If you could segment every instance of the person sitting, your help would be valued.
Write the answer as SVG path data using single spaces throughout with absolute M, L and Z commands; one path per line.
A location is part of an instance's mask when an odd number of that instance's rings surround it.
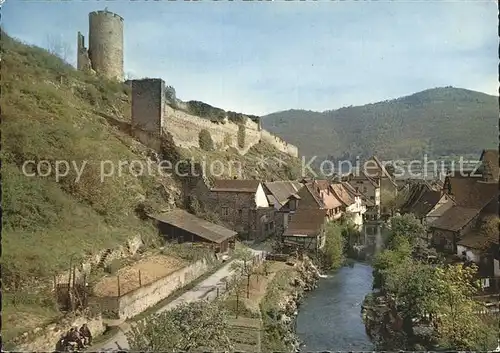
M 68 333 L 67 338 L 67 342 L 70 344 L 76 344 L 79 349 L 80 349 L 84 348 L 82 340 L 80 337 L 78 330 L 74 327 L 72 327 Z
M 90 346 L 92 341 L 92 336 L 87 324 L 83 324 L 80 329 L 80 334 L 84 341 L 84 344 Z

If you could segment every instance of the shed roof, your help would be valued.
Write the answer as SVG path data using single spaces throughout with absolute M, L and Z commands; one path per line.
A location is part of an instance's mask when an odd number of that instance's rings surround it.
M 213 242 L 219 244 L 228 239 L 234 237 L 237 233 L 234 231 L 219 225 L 207 221 L 197 217 L 183 210 L 177 209 L 169 212 L 152 214 L 148 215 L 152 218 L 164 223 L 166 223 Z
M 499 244 L 498 234 L 486 234 L 479 231 L 475 231 L 470 234 L 467 234 L 464 238 L 457 242 L 457 244 L 465 247 L 473 249 L 484 250 L 489 249 L 492 244 Z
M 249 180 L 233 179 L 222 179 L 213 181 L 213 186 L 210 191 L 221 192 L 236 192 L 255 193 L 261 183 L 259 180 L 255 180 L 247 179 Z
M 287 228 L 283 234 L 283 236 L 303 236 L 312 237 L 317 236 L 325 222 L 326 218 L 326 210 L 316 209 L 299 209 L 293 216 Z

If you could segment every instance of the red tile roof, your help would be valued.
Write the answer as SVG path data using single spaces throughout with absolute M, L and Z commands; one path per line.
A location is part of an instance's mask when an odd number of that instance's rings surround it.
M 344 206 L 348 207 L 355 203 L 355 199 L 354 197 L 347 189 L 343 184 L 339 183 L 337 184 L 333 184 L 332 183 L 331 188 L 334 194 L 337 198 Z

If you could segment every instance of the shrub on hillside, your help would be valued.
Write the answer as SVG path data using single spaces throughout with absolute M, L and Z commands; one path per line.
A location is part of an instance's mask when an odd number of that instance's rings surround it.
M 215 149 L 213 140 L 209 131 L 205 129 L 204 129 L 200 131 L 199 136 L 199 144 L 200 148 L 206 151 L 212 151 Z
M 239 125 L 238 128 L 238 136 L 237 134 L 238 140 L 238 145 L 240 148 L 244 148 L 245 146 L 245 140 L 246 130 L 244 125 Z

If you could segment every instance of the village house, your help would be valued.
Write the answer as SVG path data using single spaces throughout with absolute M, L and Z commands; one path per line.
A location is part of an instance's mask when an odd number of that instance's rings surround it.
M 178 243 L 190 243 L 197 244 L 211 248 L 215 252 L 219 254 L 229 253 L 230 249 L 234 249 L 235 241 L 237 234 L 236 232 L 224 227 L 207 221 L 185 211 L 180 209 L 176 209 L 168 212 L 151 214 L 149 216 L 157 221 L 159 233 L 164 239 L 171 242 L 174 241 Z
M 488 149 L 490 150 L 483 150 L 481 154 L 480 159 L 481 165 L 477 173 L 482 175 L 483 181 L 488 182 L 498 182 L 500 173 L 499 158 L 499 150 L 494 150 Z
M 447 195 L 453 201 L 454 205 L 447 210 L 438 218 L 428 225 L 432 235 L 432 243 L 437 249 L 451 253 L 457 253 L 457 243 L 467 234 L 475 228 L 479 220 L 488 215 L 498 215 L 498 183 L 484 182 L 476 178 L 466 177 L 451 177 L 447 176 L 443 188 L 443 194 Z
M 426 226 L 439 218 L 443 213 L 454 205 L 454 203 L 450 196 L 441 191 L 433 190 L 429 184 L 425 182 L 420 183 L 413 183 L 411 186 L 410 192 L 404 204 L 400 207 L 399 212 L 402 214 L 412 214 L 425 226 Z
M 380 179 L 374 179 L 368 176 L 362 170 L 359 175 L 353 174 L 349 175 L 345 180 L 347 182 L 353 187 L 355 191 L 361 193 L 361 198 L 364 199 L 366 207 L 367 208 L 364 216 L 364 223 L 376 223 L 380 221 L 381 211 L 381 198 Z
M 349 183 L 345 182 L 339 182 L 331 184 L 331 188 L 334 196 L 340 201 L 342 205 L 341 209 L 344 213 L 358 228 L 362 228 L 364 215 L 366 211 L 366 207 L 361 198 L 361 193 L 355 190 Z
M 212 212 L 218 216 L 224 225 L 237 232 L 240 238 L 244 240 L 262 240 L 274 234 L 275 234 L 275 208 L 269 204 L 263 185 L 259 180 L 241 180 L 237 179 L 217 180 L 211 180 L 209 184 L 204 178 L 198 178 L 196 183 L 191 183 L 192 187 L 190 194 L 190 199 L 196 199 L 204 210 Z
M 340 220 L 343 213 L 342 210 L 342 204 L 334 195 L 330 185 L 330 182 L 326 180 L 314 180 L 311 182 L 304 182 L 304 187 L 302 187 L 298 193 L 300 200 L 298 203 L 297 209 L 325 209 L 328 220 Z M 293 217 L 291 217 L 292 221 Z
M 324 247 L 326 238 L 325 235 L 325 227 L 328 222 L 327 209 L 319 209 L 309 208 L 307 209 L 298 209 L 285 230 L 282 236 L 283 245 L 294 248 L 299 248 L 308 251 L 318 251 Z
M 275 212 L 275 223 L 276 233 L 279 237 L 287 227 L 290 220 L 297 208 L 300 197 L 298 193 L 303 186 L 300 182 L 294 181 L 276 181 L 272 182 L 265 182 L 263 185 L 267 198 L 269 204 L 274 206 Z
M 275 233 L 274 215 L 275 211 L 274 207 L 268 202 L 262 183 L 257 180 L 244 180 L 230 179 L 228 180 L 214 180 L 212 188 L 210 190 L 211 210 L 220 216 L 221 220 L 231 226 L 231 228 L 238 232 L 243 239 L 248 240 L 262 240 Z

